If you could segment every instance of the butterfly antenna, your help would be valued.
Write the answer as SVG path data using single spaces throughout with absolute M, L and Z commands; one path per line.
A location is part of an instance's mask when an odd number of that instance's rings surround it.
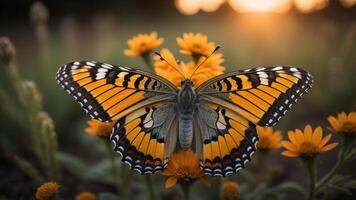
M 170 66 L 178 72 L 185 78 L 186 78 L 186 77 L 182 71 L 178 68 L 170 63 L 158 52 L 154 52 L 155 54 L 159 56 L 161 61 L 164 61 Z
M 191 74 L 189 79 L 191 79 L 194 74 L 199 68 L 201 66 L 216 52 L 220 47 L 221 46 L 216 46 L 214 50 L 207 56 L 205 56 L 205 58 L 202 62 L 197 65 L 192 73 L 193 74 Z

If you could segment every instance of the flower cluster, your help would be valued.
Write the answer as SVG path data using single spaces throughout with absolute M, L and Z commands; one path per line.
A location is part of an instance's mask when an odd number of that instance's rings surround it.
M 180 53 L 184 55 L 191 56 L 192 60 L 187 62 L 178 61 L 169 49 L 164 48 L 159 51 L 160 56 L 156 54 L 153 58 L 154 64 L 151 66 L 151 58 L 147 59 L 147 53 L 151 52 L 163 42 L 163 38 L 157 38 L 157 33 L 150 37 L 146 34 L 139 34 L 128 41 L 129 49 L 124 50 L 124 54 L 131 57 L 140 55 L 149 67 L 154 67 L 154 71 L 159 75 L 168 79 L 179 88 L 182 80 L 189 78 L 193 81 L 194 87 L 198 87 L 203 82 L 213 77 L 221 74 L 226 70 L 221 64 L 224 62 L 223 55 L 219 53 L 212 54 L 216 46 L 214 42 L 209 42 L 207 36 L 200 33 L 195 34 L 193 33 L 184 33 L 182 37 L 177 37 L 176 41 L 180 48 Z M 210 55 L 209 59 L 206 58 Z M 135 53 L 128 53 L 133 52 Z

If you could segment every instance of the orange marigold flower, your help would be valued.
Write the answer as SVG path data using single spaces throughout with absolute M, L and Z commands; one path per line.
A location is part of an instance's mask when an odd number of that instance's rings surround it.
M 98 120 L 92 119 L 87 122 L 89 126 L 89 127 L 84 130 L 90 135 L 97 136 L 107 136 L 111 134 L 113 126 L 114 126 L 114 122 L 102 122 Z
M 307 125 L 304 129 L 304 132 L 298 129 L 294 131 L 288 131 L 288 136 L 290 141 L 282 141 L 282 145 L 286 150 L 281 154 L 288 157 L 308 156 L 312 157 L 316 155 L 330 150 L 336 147 L 338 143 L 327 144 L 331 138 L 331 134 L 326 135 L 328 136 L 323 137 L 322 128 L 318 127 L 313 131 L 311 126 Z
M 335 133 L 349 135 L 355 135 L 356 133 L 356 112 L 350 112 L 348 115 L 344 112 L 340 113 L 339 113 L 337 117 L 331 116 L 328 117 L 328 122 L 329 120 L 330 125 Z
M 37 200 L 48 200 L 56 197 L 60 186 L 55 182 L 47 182 L 38 187 L 35 195 Z
M 155 56 L 154 59 L 155 63 L 154 64 L 156 74 L 165 77 L 171 81 L 175 85 L 180 88 L 181 81 L 187 78 L 191 78 L 193 80 L 194 88 L 198 87 L 199 85 L 213 77 L 221 74 L 226 70 L 221 64 L 224 62 L 223 55 L 219 53 L 213 55 L 194 72 L 197 64 L 192 61 L 187 63 L 181 62 L 177 63 L 176 59 L 171 52 L 167 49 L 162 49 L 160 52 L 161 56 L 167 60 L 165 61 L 161 61 L 159 56 Z M 203 62 L 204 57 L 199 58 L 199 63 Z M 183 75 L 177 72 L 177 70 L 184 74 Z M 168 64 L 169 62 L 173 67 Z M 193 77 L 191 76 L 194 71 Z
M 281 147 L 281 142 L 282 136 L 280 131 L 276 131 L 274 132 L 272 127 L 263 127 L 257 126 L 257 129 L 259 140 L 257 144 L 257 148 L 260 149 L 277 149 Z
M 171 156 L 167 167 L 161 173 L 161 175 L 169 177 L 166 181 L 165 186 L 166 188 L 170 188 L 174 186 L 177 182 L 182 182 L 189 183 L 195 181 L 196 179 L 200 179 L 202 181 L 207 184 L 209 184 L 208 178 L 206 176 L 202 171 L 199 166 L 199 158 L 190 150 L 186 151 L 180 151 L 176 153 Z
M 129 57 L 136 57 L 146 53 L 148 53 L 162 44 L 164 40 L 163 38 L 158 38 L 157 36 L 157 32 L 152 32 L 149 34 L 139 34 L 128 40 L 127 43 L 129 47 L 129 49 L 125 49 L 123 54 Z
M 83 192 L 79 194 L 78 194 L 75 199 L 76 200 L 95 200 L 97 199 L 95 194 L 91 192 Z
M 184 33 L 182 38 L 178 37 L 176 39 L 177 43 L 181 48 L 180 53 L 187 55 L 195 55 L 202 56 L 202 55 L 206 56 L 210 54 L 214 50 L 215 46 L 216 45 L 212 42 L 208 42 L 208 38 L 207 36 L 200 33 L 195 34 L 193 33 Z
M 226 200 L 237 200 L 239 198 L 240 194 L 240 188 L 238 184 L 236 182 L 232 181 L 228 181 L 224 183 L 223 183 L 220 188 L 220 195 L 221 199 Z

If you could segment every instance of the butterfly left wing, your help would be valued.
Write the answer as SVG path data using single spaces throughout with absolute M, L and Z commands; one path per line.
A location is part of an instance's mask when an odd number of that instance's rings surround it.
M 121 156 L 122 161 L 128 163 L 133 169 L 142 173 L 155 173 L 161 170 L 166 162 L 175 145 L 173 138 L 175 135 L 173 131 L 175 126 L 174 122 L 175 111 L 172 106 L 171 102 L 175 99 L 177 88 L 166 79 L 150 73 L 125 67 L 121 67 L 103 63 L 91 61 L 79 61 L 69 63 L 61 67 L 57 73 L 56 79 L 59 85 L 63 87 L 81 106 L 91 118 L 103 121 L 116 121 L 111 138 L 114 143 L 114 148 Z
M 243 168 L 245 163 L 250 160 L 250 157 L 256 149 L 255 146 L 257 142 L 258 138 L 256 131 L 256 125 L 265 126 L 273 126 L 284 115 L 297 100 L 311 88 L 312 78 L 309 73 L 301 69 L 293 67 L 279 67 L 258 68 L 245 70 L 224 74 L 207 81 L 198 87 L 196 91 L 204 108 L 199 108 L 198 123 L 199 127 L 198 132 L 205 143 L 201 145 L 203 150 L 201 153 L 202 167 L 206 174 L 215 175 L 226 175 L 233 172 L 236 173 L 239 169 Z
M 136 109 L 150 103 L 157 101 L 163 101 L 167 97 L 169 98 L 175 94 L 178 89 L 171 83 L 167 80 L 159 76 L 146 72 L 126 67 L 116 66 L 109 64 L 91 61 L 78 61 L 65 64 L 58 71 L 56 77 L 58 84 L 72 96 L 73 96 L 87 114 L 92 118 L 102 121 L 115 121 Z

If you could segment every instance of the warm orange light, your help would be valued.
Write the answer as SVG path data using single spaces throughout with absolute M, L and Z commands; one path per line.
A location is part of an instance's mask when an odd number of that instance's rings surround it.
M 324 8 L 329 4 L 329 0 L 294 0 L 295 5 L 298 10 L 305 13 L 311 12 L 316 10 L 320 10 Z
M 200 7 L 203 11 L 208 12 L 213 12 L 217 10 L 222 4 L 226 0 L 199 0 L 201 1 L 200 3 Z
M 345 7 L 347 7 L 347 8 L 352 6 L 356 4 L 356 0 L 340 0 L 342 5 Z
M 177 8 L 182 14 L 189 15 L 193 15 L 197 13 L 200 9 L 206 12 L 211 12 L 216 11 L 225 0 L 176 0 L 175 3 L 175 4 Z
M 200 7 L 200 1 L 202 0 L 176 0 L 175 3 L 175 4 L 177 8 L 182 14 L 189 15 L 193 15 L 197 13 L 199 11 Z
M 292 4 L 291 0 L 229 0 L 229 3 L 233 9 L 239 12 L 262 12 L 260 13 L 271 12 L 284 13 L 288 11 L 291 8 Z

